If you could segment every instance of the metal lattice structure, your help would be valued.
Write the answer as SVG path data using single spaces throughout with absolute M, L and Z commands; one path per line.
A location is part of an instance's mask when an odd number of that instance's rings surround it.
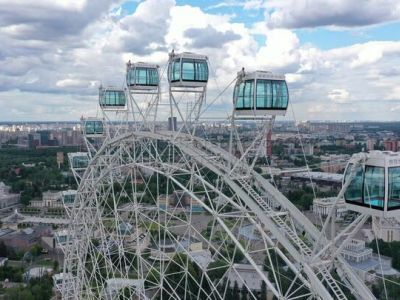
M 63 299 L 231 299 L 233 290 L 240 286 L 248 299 L 258 299 L 265 296 L 265 291 L 279 299 L 347 299 L 351 295 L 358 299 L 375 299 L 372 293 L 353 271 L 341 255 L 341 251 L 368 218 L 368 214 L 361 214 L 350 224 L 328 239 L 326 232 L 334 221 L 334 208 L 320 230 L 269 181 L 254 171 L 254 164 L 265 144 L 265 136 L 271 129 L 276 115 L 262 116 L 258 112 L 252 120 L 258 124 L 260 132 L 248 148 L 241 144 L 241 137 L 235 125 L 239 118 L 233 112 L 229 150 L 225 150 L 196 135 L 196 127 L 202 112 L 207 82 L 201 73 L 202 84 L 179 84 L 180 77 L 171 85 L 174 61 L 180 63 L 180 71 L 183 75 L 185 59 L 194 65 L 207 61 L 206 57 L 191 54 L 177 55 L 171 54 L 169 64 L 169 93 L 170 117 L 179 116 L 181 127 L 171 126 L 170 131 L 156 127 L 158 106 L 163 105 L 158 79 L 157 89 L 140 89 L 141 94 L 149 92 L 153 95 L 146 108 L 138 104 L 135 92 L 130 91 L 129 107 L 137 109 L 136 116 L 142 118 L 141 125 L 131 130 L 123 130 L 107 136 L 84 170 L 74 168 L 73 160 L 78 154 L 69 156 L 79 186 L 74 205 L 70 210 L 69 240 L 65 248 L 64 272 L 56 278 Z M 175 93 L 194 93 L 194 103 L 185 115 L 182 111 L 182 101 L 176 100 Z M 363 160 L 356 160 L 338 197 L 342 198 L 354 176 L 355 165 L 363 164 Z M 247 159 L 250 152 L 254 155 L 252 160 Z M 281 82 L 285 77 L 277 77 Z M 268 80 L 273 80 L 271 73 Z

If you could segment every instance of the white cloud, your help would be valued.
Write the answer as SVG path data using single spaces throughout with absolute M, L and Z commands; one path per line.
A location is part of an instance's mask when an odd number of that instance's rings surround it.
M 66 87 L 70 87 L 77 88 L 86 87 L 90 86 L 90 82 L 89 82 L 85 80 L 75 79 L 68 78 L 66 79 L 60 80 L 56 82 L 56 86 L 64 88 Z
M 335 103 L 347 103 L 349 100 L 349 96 L 350 96 L 349 92 L 345 89 L 332 89 L 328 94 L 328 98 Z
M 0 0 L 0 27 L 4 27 L 2 31 L 22 40 L 58 40 L 63 37 L 74 35 L 83 31 L 87 25 L 99 18 L 111 8 L 117 2 L 112 0 L 98 0 L 94 1 L 82 0 L 71 0 L 67 1 L 61 0 L 44 0 L 40 1 L 18 0 Z
M 73 120 L 79 120 L 79 118 L 82 114 L 95 116 L 96 112 L 97 97 L 93 96 L 78 96 L 78 97 L 66 94 L 48 94 L 29 92 L 22 92 L 18 90 L 10 90 L 12 91 L 0 92 L 0 105 L 7 107 L 7 111 L 0 113 L 1 119 L 9 121 L 44 120 L 55 121 L 60 120 L 64 120 L 68 121 Z
M 123 86 L 126 60 L 154 62 L 164 67 L 170 50 L 199 52 L 208 56 L 211 64 L 211 76 L 208 88 L 208 101 L 212 100 L 236 75 L 243 66 L 248 70 L 265 69 L 287 74 L 290 91 L 290 98 L 295 108 L 298 119 L 342 119 L 363 118 L 372 119 L 395 118 L 396 108 L 400 102 L 400 93 L 397 87 L 400 77 L 400 70 L 395 69 L 400 63 L 400 41 L 372 41 L 324 51 L 308 44 L 303 44 L 295 32 L 289 29 L 268 27 L 264 21 L 250 25 L 237 21 L 229 14 L 216 14 L 188 5 L 177 5 L 173 0 L 148 0 L 139 4 L 132 14 L 116 14 L 120 9 L 104 0 L 103 7 L 95 14 L 89 16 L 86 8 L 76 17 L 82 26 L 79 30 L 65 31 L 65 22 L 60 24 L 59 35 L 42 36 L 35 31 L 38 27 L 31 28 L 31 15 L 23 19 L 23 14 L 19 13 L 8 19 L 0 21 L 0 92 L 0 102 L 3 108 L 0 118 L 7 119 L 6 113 L 13 112 L 14 119 L 78 119 L 83 111 L 94 114 L 97 108 L 96 87 L 101 83 Z M 224 117 L 230 112 L 232 91 L 230 88 L 211 110 Z M 248 8 L 264 5 L 263 1 L 240 2 Z M 287 2 L 271 2 L 281 11 L 285 10 Z M 71 8 L 62 8 L 55 2 L 48 15 L 54 10 L 67 11 Z M 36 20 L 41 24 L 50 24 L 39 15 Z M 33 12 L 34 4 L 27 6 L 25 13 Z M 23 39 L 30 29 L 33 39 Z M 262 37 L 263 43 L 257 42 L 256 37 Z M 80 1 L 85 7 L 91 2 Z M 0 8 L 0 19 L 4 12 L 4 8 Z
M 12 3 L 14 7 L 19 6 L 23 6 L 40 7 L 50 9 L 54 8 L 59 9 L 74 11 L 80 11 L 86 6 L 87 2 L 87 0 L 70 0 L 66 1 L 62 0 L 42 0 L 38 2 L 33 3 L 32 1 L 28 0 L 13 0 Z M 0 0 L 0 5 L 10 5 L 10 1 L 8 0 Z
M 396 0 L 367 0 L 363 1 L 333 0 L 271 0 L 265 2 L 265 13 L 268 24 L 272 27 L 299 28 L 309 27 L 310 28 L 321 26 L 354 27 L 371 25 L 400 19 L 400 3 Z
M 257 54 L 257 62 L 267 66 L 274 69 L 287 67 L 293 64 L 298 64 L 299 58 L 299 54 L 298 50 L 299 46 L 299 40 L 296 34 L 289 30 L 283 29 L 276 29 L 272 30 L 268 30 L 266 33 L 266 45 L 260 48 Z
M 231 0 L 229 1 L 223 1 L 214 5 L 211 5 L 206 8 L 206 10 L 210 10 L 218 8 L 233 7 L 241 7 L 246 10 L 259 9 L 263 7 L 264 0 L 251 0 L 241 1 Z

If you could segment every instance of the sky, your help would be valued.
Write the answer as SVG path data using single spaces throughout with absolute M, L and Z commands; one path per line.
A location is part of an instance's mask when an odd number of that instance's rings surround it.
M 162 67 L 166 65 L 169 51 L 173 49 L 177 52 L 189 51 L 209 56 L 211 70 L 207 98 L 212 100 L 235 76 L 242 67 L 248 70 L 266 70 L 285 74 L 289 88 L 291 105 L 286 118 L 298 120 L 368 120 L 399 121 L 400 104 L 400 0 L 251 0 L 247 1 L 185 0 L 148 0 L 144 1 L 86 0 L 0 0 L 0 121 L 38 121 L 77 120 L 82 116 L 95 115 L 98 111 L 98 88 L 99 84 L 123 86 L 125 76 L 125 65 L 128 60 L 157 63 Z M 232 92 L 229 88 L 216 102 L 216 108 L 227 116 L 232 108 Z

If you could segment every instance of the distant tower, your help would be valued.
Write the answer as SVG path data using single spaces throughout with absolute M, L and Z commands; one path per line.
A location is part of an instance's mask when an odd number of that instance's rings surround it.
M 57 152 L 57 160 L 58 168 L 60 169 L 62 164 L 64 164 L 64 153 L 62 152 Z
M 267 134 L 266 139 L 266 149 L 267 157 L 271 158 L 272 154 L 272 130 L 271 128 Z
M 177 117 L 168 117 L 168 130 L 171 131 L 176 131 L 177 129 Z

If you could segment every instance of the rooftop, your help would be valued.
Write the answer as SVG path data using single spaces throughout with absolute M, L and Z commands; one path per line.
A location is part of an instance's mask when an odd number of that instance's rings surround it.
M 311 177 L 312 180 L 316 180 L 332 182 L 341 183 L 343 179 L 343 174 L 330 173 L 324 172 L 298 172 L 300 173 L 295 173 L 291 175 L 291 177 L 304 179 L 308 179 Z

